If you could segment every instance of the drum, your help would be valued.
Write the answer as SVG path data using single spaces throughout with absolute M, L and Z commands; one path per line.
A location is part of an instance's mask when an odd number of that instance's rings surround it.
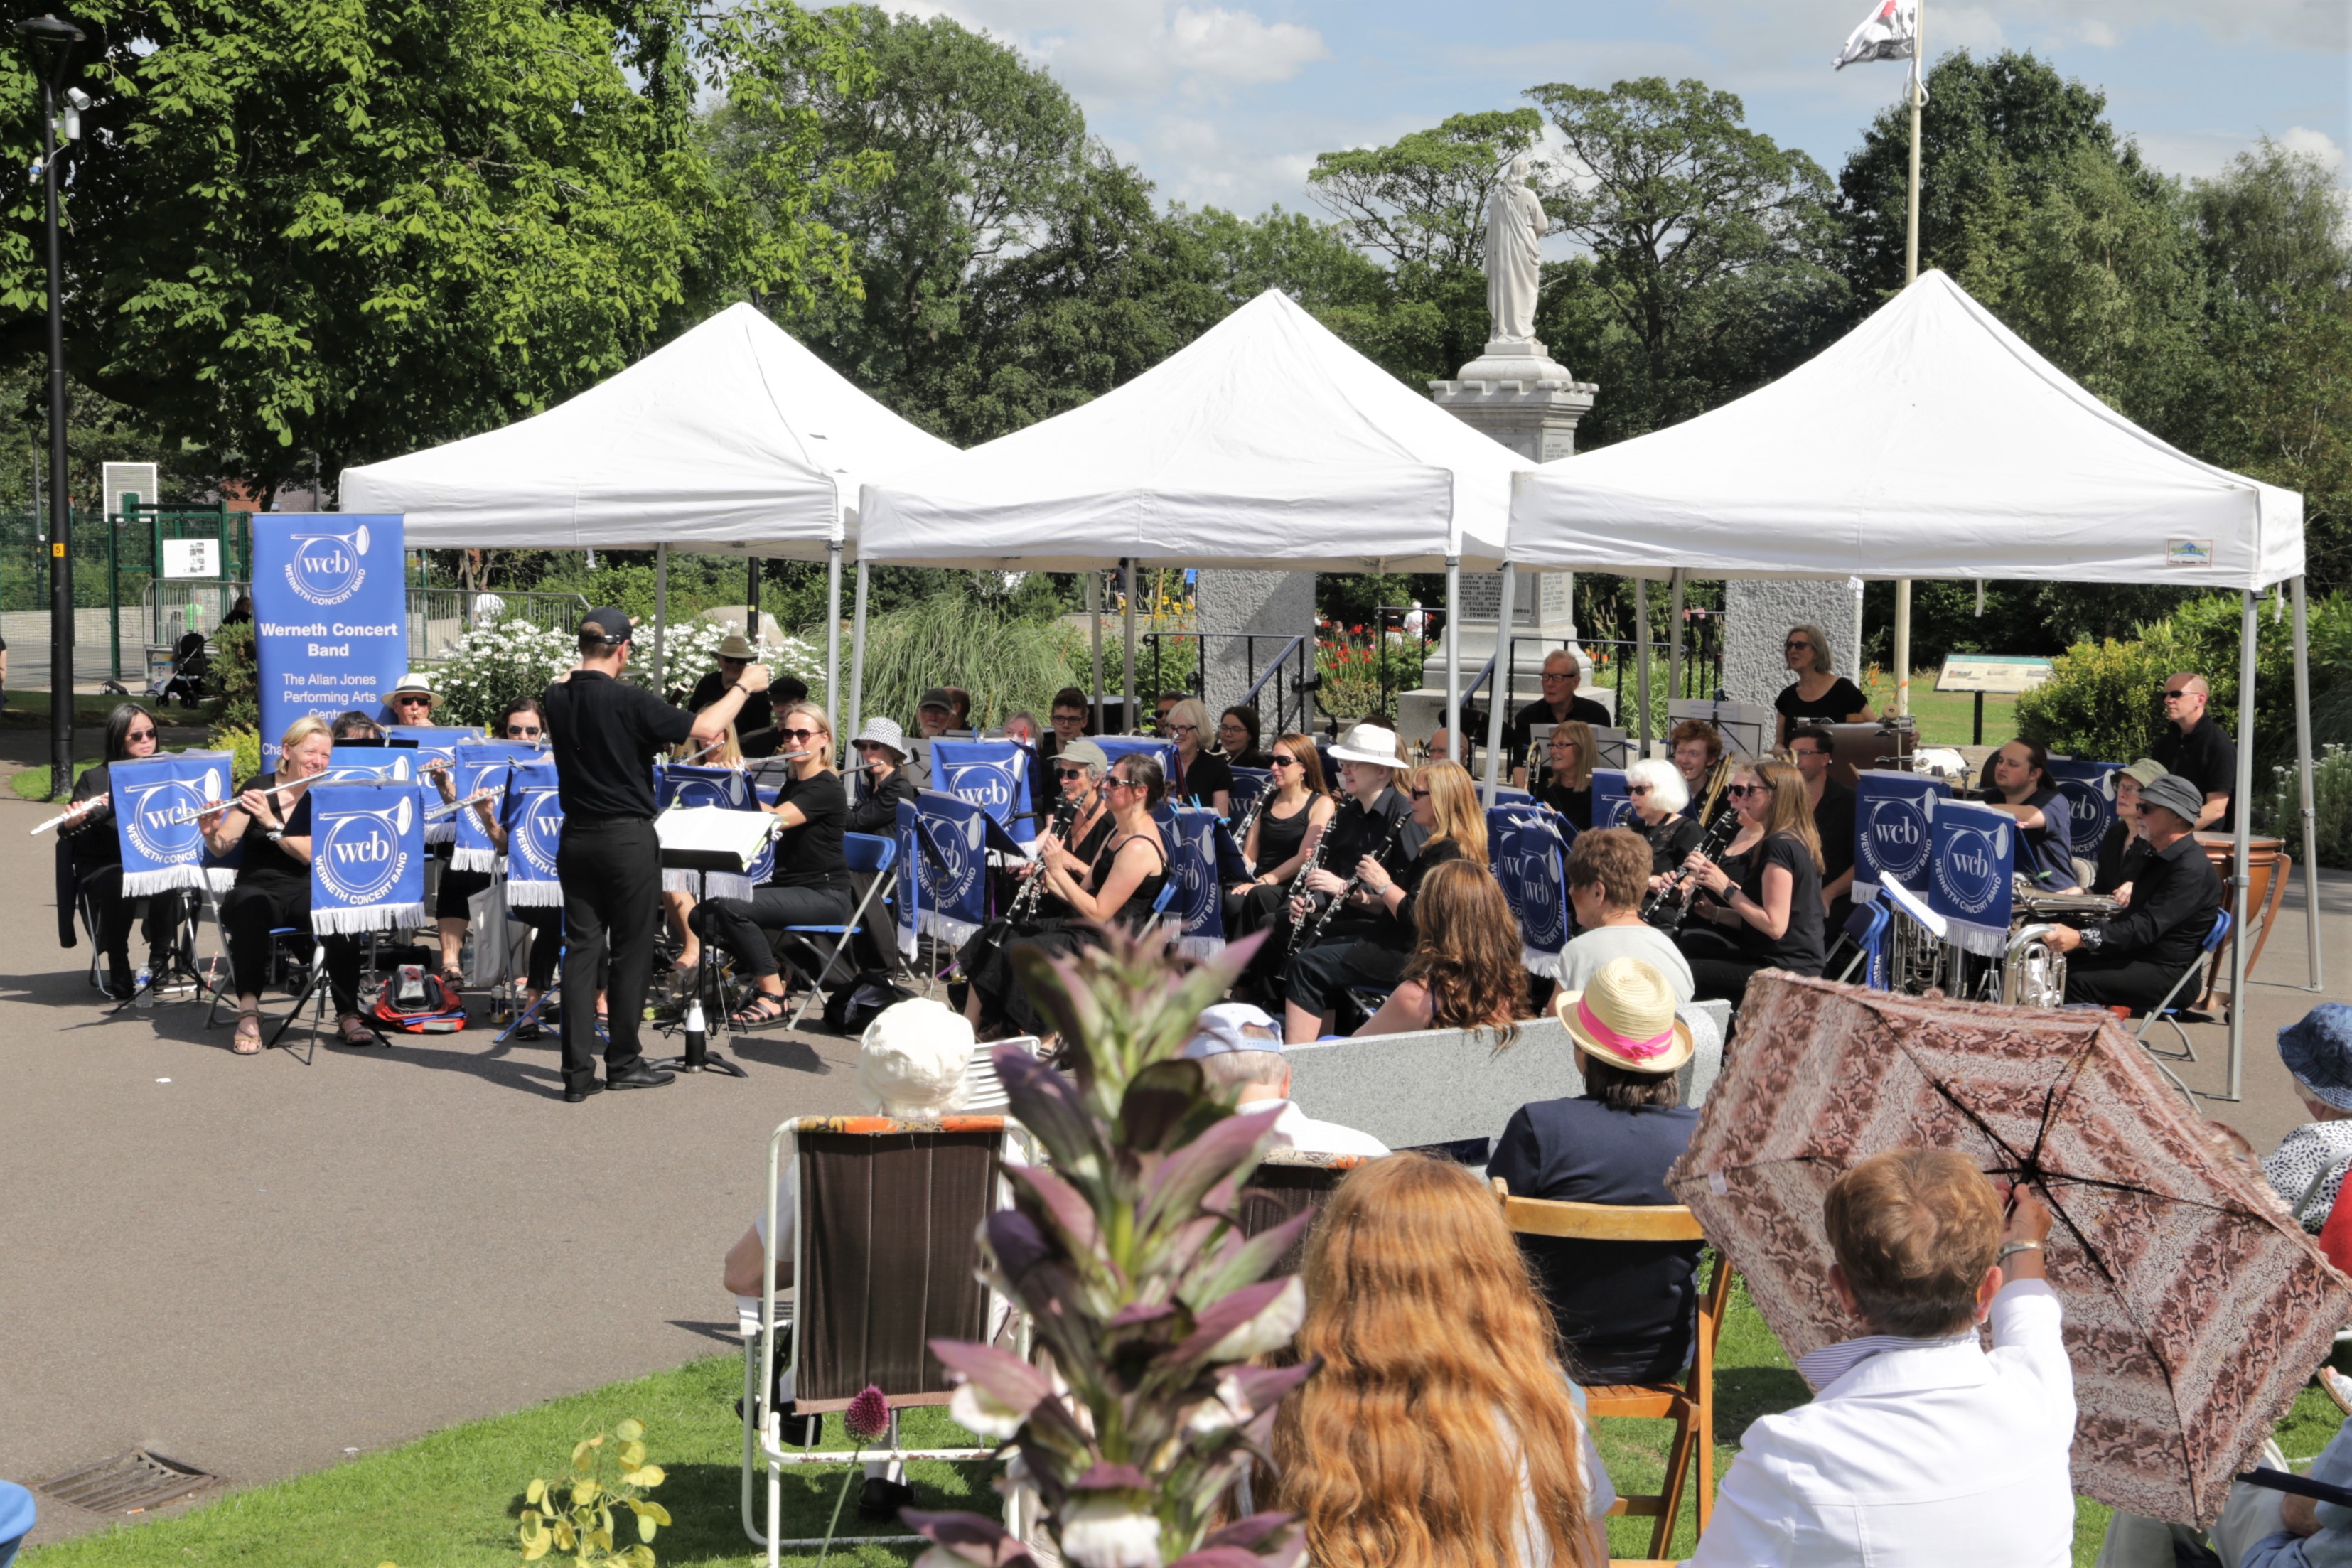
M 2245 965 L 2250 980 L 2265 944 L 2273 916 L 2283 900 L 2292 864 L 2282 837 L 2254 836 L 2249 839 L 2248 881 L 2246 904 L 2248 924 L 2259 923 Z M 2227 886 L 2234 866 L 2235 837 L 2225 833 L 2200 831 L 2194 836 L 2223 881 L 2225 908 L 2232 907 Z M 2219 977 L 2230 971 L 2229 952 L 2238 939 L 2235 931 L 2217 955 L 2207 985 L 2207 1000 Z

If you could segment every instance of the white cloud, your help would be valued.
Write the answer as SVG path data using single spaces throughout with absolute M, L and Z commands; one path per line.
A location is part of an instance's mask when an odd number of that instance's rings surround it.
M 1269 22 L 1254 11 L 1220 5 L 1196 6 L 1157 0 L 955 0 L 936 9 L 1013 44 L 1034 61 L 1047 65 L 1083 100 L 1109 95 L 1151 98 L 1176 90 L 1195 97 L 1214 96 L 1233 88 L 1284 82 L 1330 53 L 1320 32 L 1286 20 Z
M 1251 13 L 1218 7 L 1202 10 L 1179 5 L 1168 29 L 1175 60 L 1181 68 L 1221 80 L 1241 83 L 1268 83 L 1286 80 L 1309 63 L 1328 58 L 1330 52 L 1318 31 L 1289 23 L 1268 24 Z
M 2324 132 L 2296 125 L 2277 137 L 2278 143 L 2289 152 L 2314 155 L 2327 168 L 2341 172 L 2346 166 L 2346 150 Z

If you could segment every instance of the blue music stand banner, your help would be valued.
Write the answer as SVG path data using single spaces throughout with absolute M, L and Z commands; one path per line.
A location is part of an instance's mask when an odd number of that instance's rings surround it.
M 1115 736 L 1093 737 L 1105 754 L 1109 764 L 1115 764 L 1123 757 L 1139 752 L 1151 756 L 1160 765 L 1163 778 L 1172 790 L 1173 784 L 1175 747 L 1171 742 L 1153 737 Z
M 196 810 L 230 799 L 233 757 L 228 752 L 193 752 L 113 763 L 109 772 L 116 829 L 121 853 L 122 897 L 137 898 L 184 889 L 202 889 L 212 884 L 206 874 L 207 857 Z
M 1985 805 L 1946 800 L 1936 805 L 1932 838 L 1929 908 L 1948 921 L 1948 939 L 1979 956 L 2000 956 L 2010 936 L 2017 830 L 2013 817 Z
M 1523 946 L 1523 965 L 1532 973 L 1548 976 L 1555 974 L 1558 957 L 1570 937 L 1564 867 L 1569 838 L 1557 814 L 1535 805 L 1491 807 L 1486 814 L 1490 867 L 1518 922 Z
M 1626 776 L 1623 769 L 1595 769 L 1591 775 L 1591 827 L 1598 828 L 1635 826 L 1633 801 L 1626 789 Z
M 1229 797 L 1231 821 L 1238 824 L 1246 816 L 1251 806 L 1265 790 L 1272 787 L 1272 772 L 1268 769 L 1233 767 L 1233 785 Z
M 336 744 L 331 750 L 329 768 L 320 776 L 320 783 L 415 783 L 418 776 L 418 751 L 409 747 Z
M 555 763 L 551 761 L 515 762 L 509 772 L 506 796 L 501 805 L 500 823 L 509 838 L 507 899 L 509 907 L 561 908 L 564 899 L 556 867 L 563 820 Z
M 1223 922 L 1223 849 L 1232 842 L 1223 819 L 1210 807 L 1175 809 L 1171 821 L 1162 825 L 1163 844 L 1168 852 L 1169 874 L 1177 879 L 1178 889 L 1166 912 L 1181 920 L 1174 934 L 1179 952 L 1192 957 L 1208 957 L 1223 950 L 1228 939 Z
M 2122 764 L 2052 757 L 2048 762 L 2047 775 L 2073 809 L 2069 838 L 2073 854 L 2095 861 L 2102 840 L 2116 817 L 2116 780 Z
M 894 805 L 894 831 L 898 845 L 894 871 L 897 881 L 894 899 L 897 942 L 901 955 L 911 962 L 918 952 L 919 903 L 921 888 L 919 817 L 913 804 L 901 800 Z
M 510 768 L 516 763 L 545 759 L 542 749 L 511 742 L 486 742 L 462 744 L 457 748 L 452 784 L 459 800 L 488 789 L 502 801 Z M 477 811 L 468 808 L 454 813 L 452 869 L 488 872 L 499 869 L 501 856 Z
M 398 784 L 316 784 L 308 792 L 312 847 L 310 925 L 315 935 L 341 935 L 398 929 L 421 922 L 425 918 L 422 809 L 414 790 Z
M 740 810 L 760 810 L 762 802 L 744 771 L 729 767 L 663 763 L 654 768 L 657 808 L 712 806 Z M 663 890 L 693 894 L 707 899 L 750 900 L 753 889 L 766 880 L 773 867 L 774 841 L 772 834 L 751 866 L 741 872 L 664 868 Z
M 960 947 L 988 921 L 986 856 L 989 817 L 984 808 L 941 791 L 925 790 L 918 792 L 915 857 L 919 866 L 922 929 L 942 942 Z
M 252 516 L 254 620 L 264 762 L 275 761 L 277 738 L 300 716 L 356 709 L 382 717 L 385 700 L 407 667 L 404 521 L 400 515 L 265 512 Z
M 1030 748 L 1021 742 L 1006 739 L 956 741 L 938 739 L 931 745 L 931 786 L 983 809 L 991 818 L 1019 839 L 1035 837 L 1034 820 L 1030 809 L 1029 770 L 1034 758 Z
M 1895 771 L 1865 770 L 1859 773 L 1857 783 L 1855 861 L 1852 896 L 1857 904 L 1875 897 L 1883 881 L 1896 880 L 1915 895 L 1927 893 L 1933 816 L 1948 795 L 1942 783 L 1935 779 Z
M 431 775 L 436 772 L 446 769 L 455 784 L 456 752 L 458 745 L 480 742 L 484 737 L 477 726 L 427 726 L 389 725 L 384 731 L 389 740 L 411 743 L 399 749 L 409 751 L 418 786 L 419 804 L 427 810 L 442 804 L 440 793 Z M 455 816 L 446 816 L 437 820 L 426 820 L 424 839 L 427 844 L 454 843 L 456 834 Z

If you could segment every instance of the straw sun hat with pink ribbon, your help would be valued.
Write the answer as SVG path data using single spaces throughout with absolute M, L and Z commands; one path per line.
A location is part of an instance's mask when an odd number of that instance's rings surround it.
M 1694 1037 L 1688 1025 L 1676 1016 L 1675 994 L 1656 968 L 1634 957 L 1613 959 L 1595 973 L 1585 990 L 1560 993 L 1553 1003 L 1554 1011 L 1577 1046 L 1594 1058 L 1628 1071 L 1659 1075 L 1678 1069 L 1694 1053 Z

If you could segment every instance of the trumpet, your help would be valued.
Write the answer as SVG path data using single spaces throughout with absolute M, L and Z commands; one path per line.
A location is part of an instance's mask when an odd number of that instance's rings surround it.
M 226 811 L 238 805 L 238 797 L 230 797 L 191 807 L 184 807 L 170 814 L 164 820 L 173 826 L 186 825 Z M 315 781 L 307 776 L 256 792 L 267 797 L 304 787 Z

